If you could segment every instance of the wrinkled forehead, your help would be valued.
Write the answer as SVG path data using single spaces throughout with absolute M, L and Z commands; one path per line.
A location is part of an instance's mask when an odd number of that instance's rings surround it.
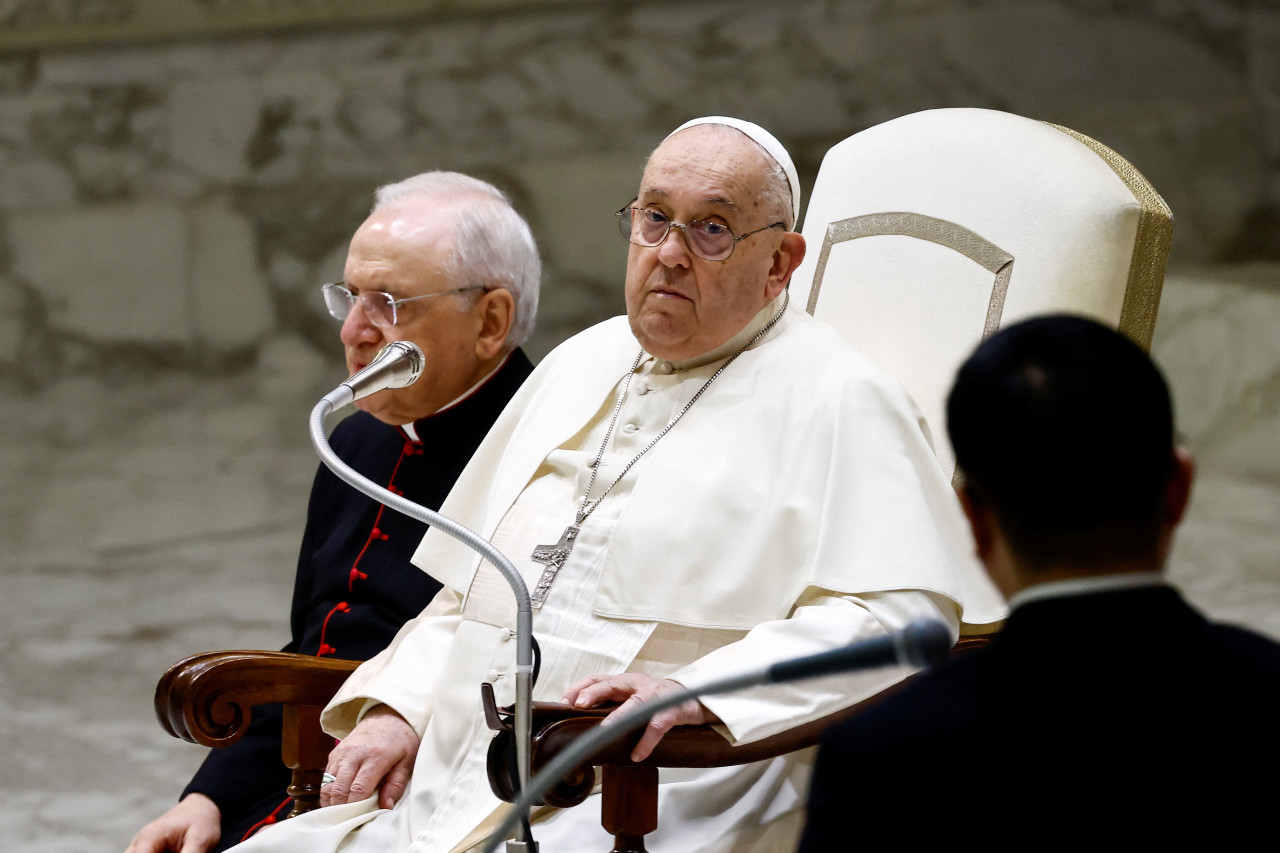
M 393 248 L 407 254 L 438 251 L 449 248 L 455 235 L 457 206 L 448 200 L 412 203 L 399 202 L 376 209 L 364 221 L 353 237 L 352 246 L 377 246 L 383 249 Z
M 451 253 L 454 237 L 454 223 L 450 210 L 426 205 L 407 205 L 395 204 L 373 211 L 352 237 L 343 274 L 349 279 L 358 279 L 375 273 L 388 288 L 405 289 L 418 280 L 441 274 Z M 369 282 L 357 282 L 362 286 L 369 286 Z
M 792 222 L 798 222 L 800 215 L 800 190 L 794 162 L 784 146 L 773 134 L 754 122 L 729 116 L 713 115 L 690 119 L 670 134 L 668 138 L 689 129 L 700 126 L 708 126 L 722 130 L 730 129 L 745 135 L 763 151 L 770 160 L 769 169 L 774 176 L 769 188 L 778 190 L 780 204 L 789 197 Z
M 776 165 L 763 149 L 743 133 L 724 125 L 699 125 L 680 131 L 665 139 L 651 155 L 644 171 L 637 195 L 643 200 L 656 200 L 679 195 L 695 202 L 742 208 L 752 207 L 759 200 L 761 188 Z

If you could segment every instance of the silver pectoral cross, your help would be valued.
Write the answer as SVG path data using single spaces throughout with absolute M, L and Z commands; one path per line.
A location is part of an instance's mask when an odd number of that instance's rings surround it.
M 577 525 L 569 525 L 564 531 L 558 542 L 553 545 L 538 545 L 532 553 L 531 559 L 546 566 L 531 596 L 532 607 L 538 608 L 542 606 L 548 592 L 558 573 L 568 559 L 580 529 Z

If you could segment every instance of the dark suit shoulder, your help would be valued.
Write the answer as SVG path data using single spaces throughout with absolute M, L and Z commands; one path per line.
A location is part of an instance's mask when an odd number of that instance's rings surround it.
M 984 711 L 991 684 L 999 679 L 997 654 L 990 646 L 955 655 L 930 669 L 912 676 L 909 681 L 891 694 L 876 701 L 850 719 L 827 729 L 823 737 L 823 749 L 894 754 L 900 743 L 910 742 L 915 750 L 928 740 L 949 743 L 954 731 L 984 725 Z
M 1209 638 L 1225 653 L 1236 659 L 1250 662 L 1273 671 L 1280 667 L 1280 643 L 1255 631 L 1236 625 L 1224 623 L 1210 623 L 1206 632 Z
M 1253 631 L 1234 625 L 1219 623 L 1210 623 L 1205 630 L 1207 663 L 1204 668 L 1213 675 L 1211 688 L 1240 706 L 1242 714 L 1260 719 L 1273 719 L 1280 714 L 1280 643 Z
M 955 655 L 826 733 L 816 759 L 802 853 L 842 848 L 850 835 L 850 810 L 854 805 L 876 815 L 889 843 L 900 843 L 902 827 L 911 825 L 915 845 L 955 842 L 955 827 L 975 826 L 975 816 L 997 809 L 1004 820 L 1017 816 L 1034 827 L 1054 826 L 1054 842 L 1087 846 L 1103 835 L 1159 848 L 1210 832 L 1221 849 L 1237 849 L 1239 840 L 1268 829 L 1270 790 L 1240 772 L 1241 755 L 1265 768 L 1280 761 L 1280 739 L 1273 726 L 1280 709 L 1280 644 L 1249 630 L 1208 621 L 1168 586 L 1036 600 L 1017 608 L 990 646 Z M 860 820 L 857 838 L 868 842 Z

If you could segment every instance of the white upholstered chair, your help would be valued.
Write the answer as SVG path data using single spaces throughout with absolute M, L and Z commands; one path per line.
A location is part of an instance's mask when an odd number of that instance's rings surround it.
M 959 364 L 982 338 L 1015 319 L 1062 310 L 1090 316 L 1120 329 L 1146 348 L 1151 341 L 1172 233 L 1170 208 L 1135 168 L 1109 148 L 1072 130 L 1008 113 L 984 109 L 952 108 L 912 113 L 860 132 L 833 147 L 824 157 L 803 223 L 809 253 L 792 280 L 792 293 L 817 318 L 838 326 L 850 341 L 903 383 L 923 412 L 938 456 L 949 476 L 955 467 L 943 420 L 946 393 Z

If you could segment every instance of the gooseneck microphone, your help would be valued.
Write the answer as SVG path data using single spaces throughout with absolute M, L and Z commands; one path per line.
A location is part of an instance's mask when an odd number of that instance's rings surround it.
M 510 560 L 488 541 L 470 529 L 442 515 L 383 488 L 350 467 L 330 447 L 324 429 L 324 419 L 331 411 L 385 389 L 405 387 L 417 380 L 424 366 L 425 358 L 420 348 L 408 341 L 395 341 L 386 345 L 371 362 L 320 400 L 312 410 L 310 424 L 312 443 L 322 462 L 340 479 L 375 500 L 458 540 L 490 562 L 504 577 L 513 590 L 517 605 L 514 728 L 518 780 L 522 791 L 529 783 L 531 752 L 533 652 L 531 599 L 524 580 Z M 537 846 L 528 827 L 528 807 L 523 814 L 515 816 L 520 825 L 514 841 L 508 842 L 507 849 L 513 853 L 536 853 Z
M 393 341 L 384 346 L 367 366 L 350 377 L 324 398 L 334 410 L 382 390 L 406 387 L 417 381 L 421 374 L 425 363 L 424 353 L 417 345 L 407 341 Z
M 949 627 L 937 620 L 918 619 L 898 631 L 828 651 L 786 661 L 711 682 L 703 686 L 674 692 L 648 702 L 606 725 L 599 725 L 581 736 L 550 762 L 527 784 L 523 784 L 513 808 L 504 821 L 489 837 L 482 853 L 493 853 L 506 835 L 516 828 L 521 816 L 561 779 L 609 742 L 642 727 L 657 713 L 695 698 L 729 692 L 768 683 L 778 683 L 841 672 L 897 665 L 919 668 L 935 663 L 947 655 L 952 645 Z
M 882 636 L 861 641 L 832 650 L 778 663 L 766 668 L 761 683 L 777 683 L 849 671 L 896 665 L 924 668 L 946 656 L 953 644 L 950 632 L 946 625 L 936 620 L 917 619 L 898 631 Z

